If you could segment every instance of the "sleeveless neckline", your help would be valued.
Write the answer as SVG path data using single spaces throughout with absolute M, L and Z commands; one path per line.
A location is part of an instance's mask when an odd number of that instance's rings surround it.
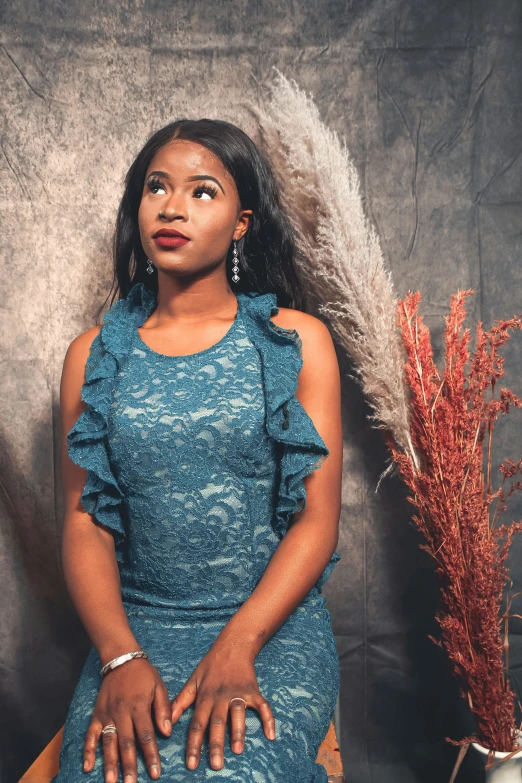
M 240 312 L 241 308 L 239 299 L 236 296 L 237 306 L 237 310 L 234 320 L 229 328 L 221 338 L 215 343 L 207 348 L 200 351 L 182 355 L 169 355 L 156 351 L 146 344 L 141 337 L 138 330 L 141 327 L 135 327 L 134 332 L 135 344 L 139 349 L 160 360 L 176 363 L 174 362 L 185 360 L 198 360 L 200 357 L 205 359 L 207 356 L 223 346 L 228 340 L 234 337 L 239 325 L 241 318 Z

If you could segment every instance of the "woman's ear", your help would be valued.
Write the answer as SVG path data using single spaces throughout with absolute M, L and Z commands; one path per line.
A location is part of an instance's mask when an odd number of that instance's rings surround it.
M 250 217 L 253 213 L 253 210 L 242 210 L 239 214 L 236 229 L 236 231 L 240 231 L 239 235 L 234 237 L 235 240 L 238 241 L 242 238 L 247 231 L 249 227 L 250 221 Z

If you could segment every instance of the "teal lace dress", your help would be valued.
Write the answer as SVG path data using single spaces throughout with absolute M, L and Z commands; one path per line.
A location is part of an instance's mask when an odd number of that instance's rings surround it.
M 153 351 L 141 339 L 137 330 L 156 308 L 156 297 L 140 283 L 106 312 L 102 328 L 92 344 L 81 394 L 87 406 L 66 437 L 71 460 L 89 471 L 81 499 L 85 510 L 114 534 L 123 601 L 133 632 L 166 684 L 171 700 L 179 691 L 226 623 L 257 585 L 294 512 L 305 506 L 304 478 L 320 465 L 329 451 L 295 395 L 302 358 L 298 332 L 279 328 L 269 317 L 278 311 L 275 294 L 239 293 L 236 320 L 221 340 L 206 350 L 185 356 L 168 356 Z M 330 617 L 320 590 L 340 557 L 335 552 L 319 581 L 259 653 L 254 663 L 261 693 L 269 700 L 276 720 L 276 741 L 266 740 L 258 712 L 247 708 L 245 750 L 238 755 L 231 753 L 228 728 L 223 769 L 210 769 L 207 734 L 198 768 L 192 772 L 185 767 L 186 738 L 193 707 L 186 710 L 168 739 L 156 731 L 162 766 L 161 782 L 217 780 L 239 783 L 325 783 L 326 769 L 314 761 L 333 714 L 339 685 L 339 666 Z M 99 656 L 93 646 L 86 660 L 66 718 L 57 783 L 104 783 L 102 743 L 92 772 L 82 772 L 83 744 L 101 682 Z M 138 744 L 138 781 L 150 781 Z

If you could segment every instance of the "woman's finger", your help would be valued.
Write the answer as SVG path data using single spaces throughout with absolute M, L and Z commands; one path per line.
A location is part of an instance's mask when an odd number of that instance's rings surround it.
M 275 740 L 275 720 L 269 703 L 261 694 L 255 701 L 254 705 L 261 717 L 263 724 L 266 737 L 271 740 Z
M 136 783 L 137 779 L 137 759 L 136 742 L 134 730 L 134 725 L 130 713 L 126 712 L 121 714 L 117 722 L 119 747 L 121 759 L 122 774 L 124 783 Z
M 228 701 L 221 701 L 215 704 L 210 718 L 209 741 L 209 751 L 210 763 L 213 769 L 221 769 L 224 763 L 224 752 L 225 736 L 228 713 Z
M 245 723 L 246 703 L 241 699 L 232 699 L 229 705 L 231 720 L 231 748 L 234 753 L 240 753 L 244 750 L 245 727 Z
M 102 735 L 102 743 L 104 763 L 104 767 L 105 783 L 116 783 L 118 776 L 118 732 L 107 732 Z M 104 725 L 112 724 L 116 726 L 116 722 L 108 720 Z
M 172 722 L 171 720 L 172 710 L 166 685 L 162 682 L 156 686 L 153 702 L 153 707 L 156 724 L 161 731 L 168 736 L 170 736 L 172 729 Z
M 83 760 L 83 767 L 84 771 L 91 771 L 94 766 L 96 757 L 96 751 L 101 733 L 102 727 L 101 721 L 97 718 L 92 718 L 91 722 L 86 733 L 84 745 Z
M 133 715 L 136 736 L 143 751 L 145 765 L 152 779 L 157 779 L 160 775 L 161 769 L 159 753 L 156 737 L 150 711 L 145 709 L 141 709 Z M 124 776 L 125 783 L 130 783 L 130 781 L 126 781 Z
M 192 719 L 189 727 L 186 750 L 186 764 L 188 769 L 195 769 L 199 764 L 203 739 L 209 720 L 213 704 L 212 699 L 199 699 L 196 705 Z
M 195 680 L 190 678 L 178 695 L 172 700 L 171 707 L 171 716 L 172 724 L 176 722 L 187 707 L 194 703 L 197 693 L 197 686 Z

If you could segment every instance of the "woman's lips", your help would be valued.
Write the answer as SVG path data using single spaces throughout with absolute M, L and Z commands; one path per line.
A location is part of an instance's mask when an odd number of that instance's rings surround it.
M 154 238 L 154 240 L 158 246 L 165 248 L 169 248 L 176 247 L 183 245 L 190 241 L 190 240 L 177 236 L 171 236 L 161 235 Z

